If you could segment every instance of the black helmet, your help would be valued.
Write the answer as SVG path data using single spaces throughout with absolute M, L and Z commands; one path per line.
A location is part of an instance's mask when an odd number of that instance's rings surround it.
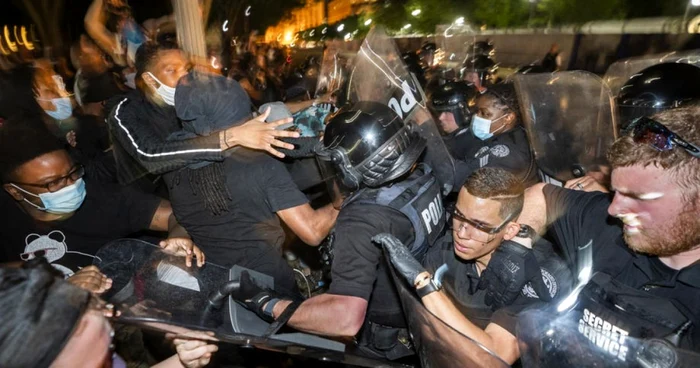
M 657 112 L 681 106 L 693 101 L 700 99 L 700 68 L 687 63 L 662 63 L 647 68 L 633 75 L 621 88 L 616 99 L 620 121 L 620 128 L 624 128 L 634 119 L 643 116 L 650 116 Z
M 429 104 L 430 109 L 436 112 L 449 112 L 453 113 L 456 123 L 461 126 L 466 126 L 469 124 L 478 93 L 474 86 L 463 81 L 452 81 L 438 87 L 430 93 Z
M 491 57 L 495 54 L 495 50 L 494 46 L 492 42 L 487 40 L 477 41 L 473 43 L 469 49 L 470 54 L 473 56 L 483 55 L 486 56 Z
M 418 127 L 412 124 L 405 124 L 393 110 L 384 104 L 367 101 L 360 101 L 353 105 L 343 108 L 329 118 L 323 140 L 323 146 L 317 153 L 320 159 L 331 162 L 343 185 L 348 189 L 355 190 L 365 187 L 378 187 L 398 178 L 409 171 L 426 147 L 426 140 L 419 135 Z
M 480 80 L 482 85 L 485 85 L 490 80 L 492 75 L 495 74 L 498 69 L 498 66 L 492 59 L 485 55 L 477 55 L 467 59 L 463 65 L 462 73 L 474 72 L 478 74 Z
M 424 70 L 419 57 L 415 52 L 407 52 L 402 54 L 402 59 L 405 64 L 407 69 L 410 73 L 414 74 L 416 78 L 421 86 L 425 86 L 426 84 L 425 70 Z

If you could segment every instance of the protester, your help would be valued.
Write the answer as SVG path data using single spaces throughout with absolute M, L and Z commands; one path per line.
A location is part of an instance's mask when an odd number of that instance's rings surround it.
M 60 275 L 40 257 L 31 261 L 20 268 L 0 267 L 0 306 L 4 312 L 0 315 L 0 366 L 9 368 L 32 367 L 73 367 L 77 365 L 88 368 L 97 368 L 106 366 L 125 367 L 125 362 L 113 352 L 112 340 L 114 331 L 107 319 L 116 316 L 114 306 L 105 303 L 87 291 L 76 287 L 62 280 Z M 154 368 L 184 367 L 193 368 L 206 366 L 219 347 L 211 343 L 212 336 L 205 333 L 191 333 L 188 337 L 179 337 L 173 340 L 177 354 L 158 364 Z
M 0 227 L 3 246 L 0 250 L 0 263 L 13 263 L 44 257 L 70 280 L 87 287 L 96 292 L 101 292 L 109 288 L 109 280 L 91 265 L 95 254 L 103 245 L 112 240 L 127 236 L 141 230 L 170 231 L 170 237 L 162 242 L 161 246 L 174 252 L 183 251 L 188 255 L 188 264 L 194 254 L 197 258 L 198 267 L 204 263 L 204 257 L 172 215 L 170 203 L 155 196 L 139 192 L 131 188 L 95 182 L 84 177 L 86 172 L 83 166 L 73 161 L 61 144 L 45 130 L 36 129 L 31 120 L 37 117 L 20 117 L 3 124 L 0 130 L 0 171 L 4 192 L 0 197 L 0 206 L 4 215 Z
M 338 212 L 330 205 L 314 210 L 306 197 L 297 187 L 284 165 L 266 153 L 241 148 L 227 155 L 222 148 L 207 148 L 162 152 L 170 147 L 191 147 L 202 142 L 206 145 L 228 148 L 240 142 L 247 147 L 277 152 L 272 146 L 294 147 L 273 137 L 297 137 L 298 133 L 273 129 L 286 121 L 265 123 L 268 112 L 242 125 L 251 114 L 249 100 L 237 82 L 213 76 L 200 80 L 193 74 L 187 74 L 187 62 L 180 51 L 163 45 L 145 44 L 137 52 L 138 90 L 118 104 L 113 115 L 113 130 L 121 148 L 129 155 L 125 160 L 132 160 L 163 173 L 176 216 L 200 247 L 224 266 L 240 265 L 274 276 L 276 286 L 290 294 L 295 294 L 294 274 L 281 257 L 281 247 L 285 237 L 283 224 L 308 245 L 317 245 L 327 236 L 335 221 Z M 154 155 L 147 153 L 133 140 L 134 136 L 146 138 L 159 151 L 157 164 L 149 161 Z M 167 92 L 166 81 L 174 86 L 179 81 L 178 87 Z M 184 134 L 177 115 L 186 120 Z

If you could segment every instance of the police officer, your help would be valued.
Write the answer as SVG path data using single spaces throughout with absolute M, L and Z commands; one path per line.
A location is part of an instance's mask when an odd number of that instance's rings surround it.
M 469 126 L 472 116 L 476 110 L 476 100 L 478 93 L 474 86 L 462 81 L 452 81 L 438 87 L 430 93 L 429 107 L 439 124 L 445 143 L 453 157 L 460 158 L 465 156 L 465 145 L 459 143 L 460 138 L 468 136 Z
M 692 105 L 664 111 L 652 116 L 639 118 L 610 148 L 607 155 L 612 168 L 611 183 L 614 193 L 612 198 L 605 193 L 562 189 L 551 185 L 538 184 L 527 191 L 521 221 L 529 224 L 539 232 L 547 230 L 570 264 L 583 265 L 581 274 L 595 273 L 582 292 L 583 296 L 571 311 L 581 327 L 577 336 L 591 343 L 581 348 L 593 349 L 609 359 L 627 361 L 634 358 L 634 339 L 672 337 L 667 342 L 696 352 L 700 347 L 700 313 L 697 307 L 700 300 L 700 225 L 697 220 L 700 207 L 698 196 L 700 168 L 700 107 Z
M 689 81 L 700 81 L 700 68 L 691 64 L 681 63 L 662 63 L 647 68 L 633 75 L 621 88 L 616 98 L 620 122 L 620 128 L 623 129 L 636 118 L 643 116 L 648 116 L 667 109 L 680 107 L 700 99 L 700 85 L 696 83 L 689 83 Z
M 571 274 L 565 262 L 554 253 L 550 244 L 540 242 L 531 250 L 519 243 L 531 245 L 533 235 L 529 228 L 516 223 L 522 207 L 525 187 L 514 175 L 502 169 L 494 168 L 482 168 L 472 174 L 460 191 L 458 201 L 452 217 L 452 232 L 447 234 L 429 249 L 422 266 L 407 252 L 403 244 L 391 235 L 383 234 L 374 239 L 385 246 L 397 270 L 410 284 L 415 286 L 426 307 L 446 323 L 479 342 L 511 365 L 519 356 L 516 335 L 516 314 L 525 309 L 568 293 L 572 283 Z M 510 288 L 510 285 L 486 285 L 481 276 L 491 273 L 510 273 L 512 269 L 522 269 L 519 275 L 529 282 L 521 289 L 510 290 L 517 294 L 508 300 L 500 299 L 503 294 L 489 292 L 493 289 Z M 444 287 L 444 293 L 435 293 Z M 437 276 L 431 281 L 431 274 Z M 453 304 L 456 308 L 445 307 Z
M 470 174 L 482 167 L 499 167 L 507 169 L 512 172 L 522 181 L 528 185 L 533 184 L 536 180 L 536 173 L 535 166 L 525 131 L 521 124 L 518 104 L 513 86 L 509 84 L 500 84 L 489 88 L 486 92 L 478 97 L 476 101 L 475 111 L 471 118 L 470 133 L 459 139 L 458 145 L 453 152 L 463 152 L 461 156 L 455 157 L 456 177 L 455 188 L 460 188 Z
M 422 164 L 414 165 L 426 147 L 426 142 L 413 124 L 404 124 L 398 115 L 385 105 L 373 102 L 359 102 L 342 110 L 332 117 L 325 131 L 323 146 L 319 154 L 320 160 L 334 167 L 337 174 L 331 190 L 337 197 L 341 210 L 333 234 L 333 260 L 331 268 L 331 286 L 327 293 L 310 298 L 300 304 L 287 323 L 291 326 L 303 331 L 331 336 L 356 337 L 358 350 L 369 356 L 384 359 L 396 359 L 413 353 L 411 347 L 400 302 L 380 249 L 370 239 L 377 234 L 390 233 L 399 238 L 419 259 L 440 235 L 445 220 L 439 184 L 428 166 Z M 279 318 L 292 302 L 279 297 L 276 292 L 259 288 L 246 276 L 242 276 L 241 289 L 233 294 L 234 298 L 268 321 Z
M 470 55 L 464 63 L 460 72 L 461 78 L 475 85 L 479 92 L 483 92 L 494 83 L 495 75 L 498 69 L 498 65 L 489 56 L 481 54 Z

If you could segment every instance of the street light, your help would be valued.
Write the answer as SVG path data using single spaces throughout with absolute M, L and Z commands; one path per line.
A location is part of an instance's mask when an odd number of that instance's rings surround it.
M 372 19 L 367 19 L 364 23 L 365 26 L 369 26 L 372 22 Z
M 342 32 L 344 28 L 344 24 L 340 24 L 337 28 L 338 33 L 339 32 Z
M 412 26 L 411 25 L 410 23 L 405 25 L 401 28 L 404 29 L 408 29 Z
M 421 13 L 421 9 L 416 9 L 411 12 L 411 15 L 415 17 L 419 15 Z
M 465 18 L 464 17 L 460 17 L 456 19 L 455 22 L 456 25 L 460 25 L 460 26 L 464 24 L 465 20 Z

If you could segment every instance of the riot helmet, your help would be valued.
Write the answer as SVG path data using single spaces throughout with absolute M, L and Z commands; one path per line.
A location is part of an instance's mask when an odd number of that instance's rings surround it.
M 700 99 L 700 68 L 687 63 L 663 63 L 646 68 L 635 74 L 622 86 L 616 98 L 619 121 L 619 126 L 623 129 L 634 119 L 643 116 L 650 116 L 660 111 L 679 107 Z
M 452 113 L 455 121 L 459 127 L 464 127 L 468 125 L 474 112 L 476 101 L 478 94 L 474 86 L 463 81 L 452 81 L 437 87 L 435 90 L 430 92 L 429 103 L 429 107 L 439 120 L 440 114 L 444 112 Z M 442 129 L 446 133 L 451 133 Z
M 328 119 L 322 144 L 317 149 L 317 155 L 322 171 L 331 169 L 339 187 L 346 192 L 352 192 L 365 187 L 376 188 L 395 180 L 408 172 L 421 155 L 426 146 L 426 140 L 422 137 L 414 124 L 405 124 L 393 109 L 380 103 L 368 101 L 361 101 L 341 109 Z M 325 178 L 332 176 L 323 173 Z
M 427 81 L 426 82 L 425 70 L 424 70 L 419 57 L 415 52 L 406 52 L 401 55 L 403 61 L 408 71 L 414 75 L 421 86 L 425 86 Z
M 495 50 L 494 45 L 491 41 L 487 40 L 483 40 L 481 41 L 477 41 L 472 44 L 469 49 L 469 53 L 474 57 L 480 55 L 486 56 L 490 58 L 495 55 Z
M 469 80 L 468 76 L 471 72 L 475 74 L 481 86 L 484 86 L 491 83 L 492 78 L 498 69 L 498 66 L 492 59 L 485 55 L 475 55 L 477 56 L 470 57 L 464 62 L 462 70 L 462 79 Z

